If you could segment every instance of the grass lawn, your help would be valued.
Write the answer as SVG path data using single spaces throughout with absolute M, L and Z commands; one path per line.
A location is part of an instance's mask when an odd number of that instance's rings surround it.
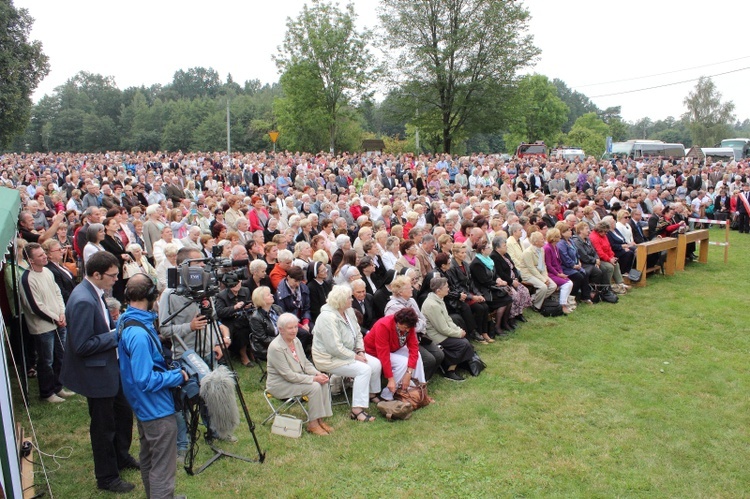
M 389 423 L 382 418 L 371 424 L 352 423 L 344 406 L 334 407 L 334 436 L 323 438 L 306 435 L 297 440 L 270 435 L 269 425 L 255 430 L 267 457 L 263 465 L 223 458 L 196 478 L 177 471 L 177 492 L 192 498 L 228 497 L 234 493 L 252 497 L 633 497 L 738 497 L 750 495 L 750 428 L 747 311 L 750 293 L 749 236 L 732 232 L 729 264 L 723 264 L 723 248 L 711 247 L 708 265 L 688 264 L 686 271 L 671 277 L 651 276 L 647 288 L 632 291 L 616 304 L 581 305 L 570 317 L 546 318 L 528 312 L 529 322 L 508 340 L 477 348 L 488 366 L 481 376 L 456 385 L 439 377 L 430 383 L 430 393 L 438 402 L 414 414 L 410 421 Z M 37 402 L 36 382 L 31 381 L 31 414 L 42 451 L 53 453 L 68 445 L 73 454 L 58 465 L 45 457 L 52 493 L 59 498 L 108 497 L 95 489 L 85 399 L 79 396 L 56 406 Z M 241 370 L 241 384 L 252 418 L 259 424 L 267 414 L 257 368 Z M 256 451 L 246 425 L 237 431 L 240 442 L 224 446 L 228 451 L 252 457 Z M 144 496 L 139 474 L 130 470 L 123 477 L 137 484 L 136 497 Z M 16 417 L 30 430 L 22 407 L 17 406 Z M 723 240 L 723 230 L 712 229 L 712 240 Z M 37 492 L 45 488 L 44 475 L 37 475 Z M 210 456 L 203 445 L 198 462 Z M 131 453 L 138 455 L 136 437 Z

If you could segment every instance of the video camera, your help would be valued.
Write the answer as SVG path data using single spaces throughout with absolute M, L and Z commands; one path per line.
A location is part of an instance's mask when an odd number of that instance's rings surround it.
M 212 256 L 208 258 L 186 260 L 177 267 L 168 269 L 167 274 L 167 287 L 173 289 L 175 294 L 188 297 L 196 301 L 201 301 L 217 294 L 220 290 L 219 283 L 235 282 L 243 280 L 243 269 L 228 270 L 247 266 L 249 260 L 233 260 L 221 257 L 222 247 L 213 247 Z M 193 265 L 202 261 L 204 266 Z

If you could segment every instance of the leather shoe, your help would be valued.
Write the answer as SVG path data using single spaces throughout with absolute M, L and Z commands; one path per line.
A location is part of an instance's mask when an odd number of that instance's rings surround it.
M 318 425 L 314 427 L 312 427 L 312 428 L 308 426 L 306 430 L 309 433 L 320 436 L 328 436 L 330 435 L 322 426 Z
M 132 457 L 127 461 L 126 461 L 122 467 L 119 469 L 122 470 L 131 469 L 136 470 L 140 470 L 141 466 L 139 461 Z
M 330 434 L 333 433 L 334 429 L 326 423 L 321 421 L 319 424 L 319 426 L 323 428 L 324 430 Z
M 516 318 L 515 319 L 519 321 L 524 323 L 528 322 L 526 318 L 521 314 L 521 315 L 516 316 Z
M 98 486 L 99 489 L 115 493 L 127 493 L 135 489 L 135 485 L 131 483 L 122 480 L 118 478 L 105 486 Z

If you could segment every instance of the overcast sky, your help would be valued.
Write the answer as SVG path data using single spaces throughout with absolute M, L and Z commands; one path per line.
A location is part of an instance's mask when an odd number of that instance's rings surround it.
M 738 120 L 750 119 L 750 44 L 741 20 L 750 18 L 750 3 L 722 0 L 698 4 L 672 0 L 630 0 L 627 4 L 585 0 L 538 0 L 525 2 L 532 15 L 530 30 L 542 54 L 536 66 L 528 70 L 564 80 L 568 86 L 589 96 L 600 109 L 621 104 L 623 117 L 631 122 L 646 116 L 654 120 L 685 113 L 683 100 L 695 85 L 695 81 L 634 93 L 624 92 L 730 72 L 712 79 L 725 100 L 733 100 Z M 248 1 L 214 0 L 209 2 L 162 0 L 97 1 L 89 0 L 14 0 L 15 6 L 27 8 L 35 19 L 31 37 L 42 41 L 45 53 L 50 57 L 51 70 L 33 97 L 37 100 L 82 70 L 114 77 L 119 88 L 170 82 L 175 71 L 199 66 L 214 67 L 224 80 L 229 72 L 238 83 L 255 78 L 265 83 L 279 80 L 271 56 L 282 42 L 287 17 L 297 17 L 305 0 Z M 374 0 L 353 0 L 361 25 L 376 28 L 378 2 Z

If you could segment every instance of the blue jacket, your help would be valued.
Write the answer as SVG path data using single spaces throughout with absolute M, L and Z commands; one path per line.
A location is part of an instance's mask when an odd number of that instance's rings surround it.
M 119 319 L 118 326 L 130 320 L 138 320 L 147 327 L 148 332 L 139 326 L 130 326 L 123 329 L 119 342 L 119 362 L 123 391 L 137 418 L 141 421 L 151 421 L 174 414 L 175 408 L 170 388 L 177 387 L 183 383 L 183 376 L 179 369 L 169 369 L 166 364 L 153 322 L 156 317 L 156 313 L 129 307 Z

